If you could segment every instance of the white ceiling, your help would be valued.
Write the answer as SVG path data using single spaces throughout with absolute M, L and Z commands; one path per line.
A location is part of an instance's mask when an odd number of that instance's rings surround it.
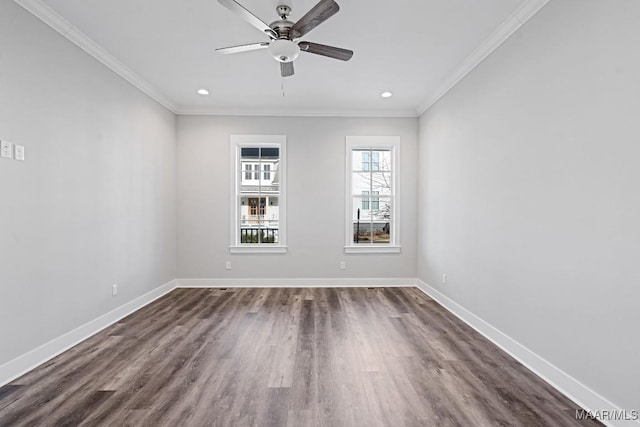
M 58 30 L 171 109 L 178 113 L 340 115 L 417 115 L 489 53 L 549 0 L 337 0 L 342 10 L 305 36 L 305 40 L 347 48 L 356 52 L 350 62 L 344 62 L 303 52 L 295 62 L 296 75 L 288 78 L 280 78 L 279 65 L 263 50 L 231 55 L 221 55 L 214 52 L 215 48 L 268 40 L 265 36 L 214 0 L 15 0 Z M 239 0 L 243 5 L 268 24 L 276 19 L 275 0 Z M 315 4 L 317 0 L 293 0 L 291 20 L 296 21 Z M 392 99 L 381 99 L 380 93 L 386 90 L 394 92 Z M 210 96 L 200 96 L 196 92 L 200 87 L 211 91 Z

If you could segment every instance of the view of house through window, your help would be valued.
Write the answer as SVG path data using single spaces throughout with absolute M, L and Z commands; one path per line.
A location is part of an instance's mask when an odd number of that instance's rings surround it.
M 244 146 L 239 148 L 239 174 L 241 179 L 238 191 L 239 209 L 239 243 L 244 244 L 248 243 L 257 244 L 272 244 L 279 243 L 280 216 L 279 211 L 280 185 L 279 177 L 280 151 L 279 147 L 263 147 L 259 146 L 251 147 Z
M 351 182 L 351 192 L 353 199 L 352 207 L 353 239 L 352 244 L 388 243 L 392 242 L 392 206 L 394 198 L 392 176 L 392 149 L 380 148 L 353 148 L 351 154 L 352 161 Z

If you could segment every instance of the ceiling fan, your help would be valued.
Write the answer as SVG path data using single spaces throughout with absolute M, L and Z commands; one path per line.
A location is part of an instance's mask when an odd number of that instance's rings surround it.
M 280 63 L 282 77 L 292 76 L 294 72 L 293 62 L 298 56 L 301 51 L 324 56 L 340 60 L 347 61 L 353 56 L 353 51 L 306 41 L 297 40 L 339 11 L 339 5 L 333 0 L 321 0 L 301 18 L 295 23 L 287 20 L 292 8 L 288 5 L 281 3 L 275 8 L 280 19 L 268 25 L 240 4 L 234 0 L 218 0 L 218 2 L 267 35 L 270 41 L 215 49 L 220 54 L 230 54 L 268 48 L 272 57 Z

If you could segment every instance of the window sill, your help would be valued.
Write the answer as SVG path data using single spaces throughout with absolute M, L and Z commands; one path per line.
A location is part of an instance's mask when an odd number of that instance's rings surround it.
M 254 245 L 248 245 L 234 246 L 230 246 L 229 249 L 230 253 L 245 253 L 258 254 L 262 253 L 271 254 L 283 254 L 287 252 L 287 246 L 276 246 Z
M 344 246 L 345 253 L 401 253 L 401 246 L 395 246 L 383 245 L 385 246 L 380 245 L 368 244 L 370 245 L 354 246 Z

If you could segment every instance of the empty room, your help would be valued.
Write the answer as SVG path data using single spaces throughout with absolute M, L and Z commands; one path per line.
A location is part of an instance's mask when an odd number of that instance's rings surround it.
M 640 2 L 633 0 L 429 0 L 425 1 L 339 0 L 0 0 L 0 426 L 640 426 L 640 221 Z

